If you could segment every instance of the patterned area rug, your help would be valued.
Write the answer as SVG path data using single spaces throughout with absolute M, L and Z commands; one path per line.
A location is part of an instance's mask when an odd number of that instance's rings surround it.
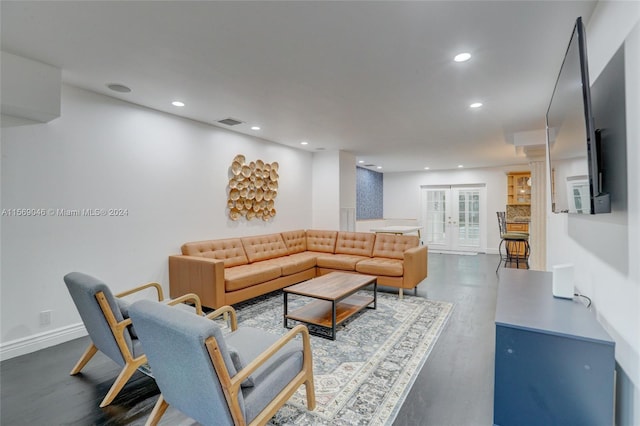
M 397 295 L 378 292 L 377 310 L 365 309 L 338 327 L 337 336 L 334 341 L 311 335 L 317 407 L 313 412 L 307 411 L 304 385 L 298 391 L 271 421 L 270 425 L 390 425 L 393 421 L 418 373 L 433 348 L 449 317 L 454 305 L 449 303 L 435 301 L 413 296 L 406 296 L 401 301 Z M 237 306 L 239 325 L 259 328 L 280 335 L 289 331 L 283 328 L 283 297 L 280 291 Z M 191 425 L 196 424 L 170 408 L 163 418 L 161 424 L 172 425 Z M 289 295 L 290 310 L 307 303 L 309 299 Z

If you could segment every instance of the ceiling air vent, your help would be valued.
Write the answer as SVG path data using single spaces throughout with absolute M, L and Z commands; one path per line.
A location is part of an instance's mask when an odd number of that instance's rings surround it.
M 375 167 L 375 164 L 364 164 L 365 167 Z
M 242 123 L 242 121 L 232 118 L 228 118 L 217 121 L 220 123 L 223 124 L 230 126 L 234 126 Z

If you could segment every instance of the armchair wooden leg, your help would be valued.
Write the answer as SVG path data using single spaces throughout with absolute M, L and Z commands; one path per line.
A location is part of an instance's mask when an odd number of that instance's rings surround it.
M 399 299 L 403 299 L 403 288 L 399 288 Z
M 98 350 L 96 346 L 92 342 L 87 348 L 81 357 L 71 371 L 69 375 L 75 375 L 79 373 L 92 357 L 96 354 Z
M 136 371 L 141 364 L 139 363 L 129 363 L 125 365 L 100 405 L 101 408 L 103 408 L 110 404 L 131 377 Z
M 169 405 L 163 398 L 162 394 L 160 394 L 159 398 L 144 426 L 155 426 L 159 423 L 160 419 L 163 415 L 169 406 Z
M 306 396 L 307 402 L 307 406 L 310 411 L 314 410 L 316 406 L 315 391 L 313 377 L 310 373 L 309 377 L 305 383 Z

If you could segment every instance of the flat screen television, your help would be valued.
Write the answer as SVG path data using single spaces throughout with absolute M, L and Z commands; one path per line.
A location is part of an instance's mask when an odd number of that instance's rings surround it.
M 580 16 L 576 21 L 565 56 L 554 89 L 546 115 L 547 145 L 551 175 L 552 212 L 558 213 L 594 214 L 599 213 L 611 213 L 609 194 L 602 192 L 602 170 L 599 163 L 599 132 L 594 128 L 589 81 L 585 30 Z

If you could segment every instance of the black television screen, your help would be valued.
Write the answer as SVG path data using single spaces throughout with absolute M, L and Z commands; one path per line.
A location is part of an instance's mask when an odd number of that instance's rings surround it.
M 598 133 L 594 128 L 590 93 L 585 33 L 581 18 L 577 18 L 575 26 L 558 77 L 546 115 L 547 143 L 551 174 L 552 211 L 556 213 L 565 213 L 590 214 L 610 212 L 610 205 L 608 195 L 601 192 L 601 178 L 598 160 Z

